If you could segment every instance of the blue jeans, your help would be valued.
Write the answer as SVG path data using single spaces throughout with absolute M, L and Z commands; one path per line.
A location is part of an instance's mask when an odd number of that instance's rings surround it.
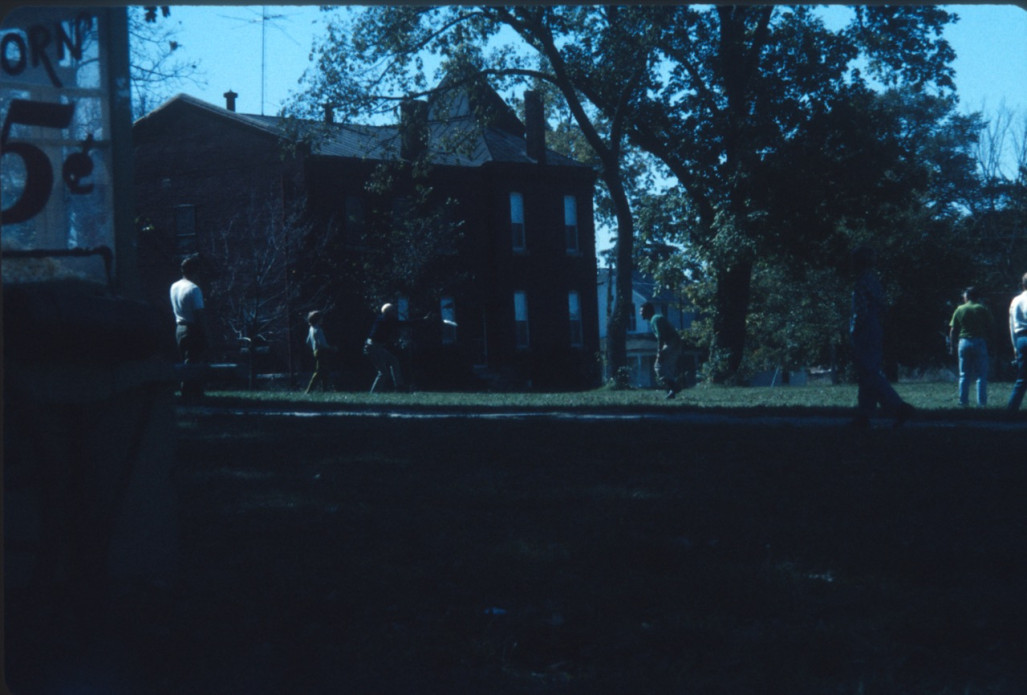
M 1014 411 L 1018 410 L 1027 390 L 1027 335 L 1017 337 L 1015 343 L 1016 351 L 1017 377 L 1009 400 L 1008 407 L 1009 411 Z
M 976 377 L 977 395 L 977 403 L 982 406 L 987 405 L 987 380 L 989 368 L 989 360 L 986 340 L 979 338 L 961 338 L 958 343 L 959 377 L 959 401 L 961 405 L 968 405 L 969 399 L 969 386 L 972 379 Z

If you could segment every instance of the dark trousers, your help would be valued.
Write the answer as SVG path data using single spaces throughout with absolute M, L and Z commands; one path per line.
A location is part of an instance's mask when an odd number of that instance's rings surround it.
M 202 398 L 204 391 L 203 374 L 202 367 L 207 346 L 206 338 L 201 330 L 194 326 L 179 324 L 176 329 L 176 338 L 181 358 L 186 367 L 185 374 L 181 386 L 182 399 L 191 400 Z
M 365 353 L 369 358 L 377 371 L 377 376 L 371 387 L 371 392 L 375 391 L 377 387 L 382 386 L 390 387 L 395 390 L 403 390 L 406 386 L 402 365 L 398 357 L 390 350 L 379 344 L 370 344 L 365 347 Z
M 883 355 L 882 338 L 877 331 L 870 331 L 851 334 L 854 365 L 856 369 L 858 385 L 858 393 L 857 398 L 859 415 L 863 417 L 871 417 L 879 403 L 885 410 L 895 411 L 902 402 L 900 398 L 882 371 Z

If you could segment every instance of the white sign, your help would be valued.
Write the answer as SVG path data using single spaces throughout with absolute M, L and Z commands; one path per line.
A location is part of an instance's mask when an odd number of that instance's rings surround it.
M 111 133 L 109 68 L 107 12 L 71 7 L 28 7 L 15 9 L 4 17 L 0 32 L 0 164 L 2 242 L 4 250 L 63 251 L 104 247 L 114 252 L 113 189 L 111 171 Z M 94 275 L 102 272 L 104 266 L 86 262 L 76 271 Z M 59 263 L 75 265 L 73 261 L 60 259 Z

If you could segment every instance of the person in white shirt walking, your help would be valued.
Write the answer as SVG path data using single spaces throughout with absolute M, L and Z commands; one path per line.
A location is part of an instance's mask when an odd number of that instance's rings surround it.
M 182 261 L 180 268 L 183 277 L 170 286 L 170 300 L 176 323 L 176 339 L 181 357 L 186 367 L 181 387 L 182 401 L 195 402 L 203 397 L 202 362 L 208 343 L 203 292 L 197 284 L 202 266 L 198 256 L 189 256 Z
M 1009 326 L 1017 370 L 1017 377 L 1007 407 L 1010 412 L 1018 411 L 1027 389 L 1027 272 L 1021 278 L 1021 287 L 1023 291 L 1012 300 L 1009 311 Z
M 327 354 L 337 349 L 329 344 L 321 325 L 323 315 L 321 311 L 315 310 L 309 313 L 307 317 L 309 328 L 306 344 L 311 348 L 315 364 L 313 374 L 304 393 L 309 394 L 318 385 L 323 393 L 330 384 Z

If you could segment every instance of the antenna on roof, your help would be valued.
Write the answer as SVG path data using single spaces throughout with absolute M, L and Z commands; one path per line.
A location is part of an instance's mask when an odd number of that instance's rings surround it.
M 283 19 L 288 19 L 290 15 L 282 14 L 268 14 L 268 10 L 267 6 L 261 6 L 260 16 L 249 20 L 237 17 L 233 17 L 223 16 L 250 24 L 259 22 L 261 29 L 261 87 L 260 114 L 264 116 L 265 98 L 266 74 L 266 42 L 267 34 L 266 30 L 268 23 Z M 300 45 L 293 37 L 280 27 L 273 25 L 282 32 L 285 36 L 298 45 Z M 244 8 L 253 12 L 252 8 Z

